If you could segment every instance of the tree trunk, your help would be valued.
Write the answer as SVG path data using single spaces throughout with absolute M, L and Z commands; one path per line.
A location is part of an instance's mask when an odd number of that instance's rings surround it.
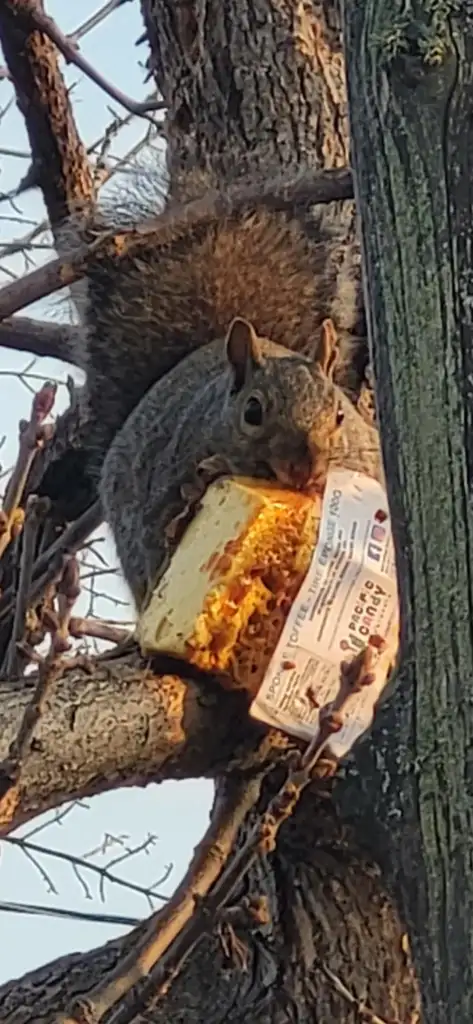
M 348 164 L 348 128 L 344 68 L 337 0 L 296 4 L 291 0 L 238 0 L 174 3 L 170 0 L 142 0 L 142 8 L 151 48 L 150 66 L 167 107 L 168 164 L 173 188 L 177 176 L 196 167 L 209 170 L 224 180 L 260 169 L 270 175 L 277 169 L 296 169 L 302 165 L 331 168 Z
M 418 3 L 415 18 L 405 21 L 402 3 L 346 0 L 346 34 L 358 207 L 361 217 L 380 422 L 399 566 L 405 656 L 402 680 L 385 721 L 392 753 L 378 813 L 389 835 L 389 871 L 410 929 L 428 1024 L 471 1021 L 473 1001 L 473 970 L 470 953 L 473 930 L 473 877 L 471 869 L 472 800 L 471 755 L 473 732 L 471 681 L 473 674 L 472 611 L 473 600 L 471 395 L 472 343 L 471 256 L 473 241 L 471 162 L 473 155 L 473 11 L 460 4 L 451 20 L 449 4 Z
M 420 1020 L 419 977 L 426 1019 L 434 1024 L 464 1024 L 471 1019 L 471 894 L 469 880 L 471 700 L 466 688 L 472 675 L 469 464 L 463 445 L 470 414 L 467 391 L 471 326 L 466 256 L 471 250 L 470 192 L 466 186 L 470 152 L 471 37 L 456 25 L 457 69 L 455 88 L 450 57 L 419 76 L 419 60 L 403 20 L 394 24 L 382 0 L 346 0 L 347 40 L 357 176 L 369 278 L 370 318 L 383 438 L 398 547 L 406 653 L 405 666 L 394 693 L 378 714 L 374 730 L 324 794 L 309 790 L 281 832 L 277 851 L 253 869 L 242 890 L 268 898 L 269 923 L 241 922 L 233 935 L 223 922 L 223 938 L 214 934 L 202 942 L 156 1008 L 150 1003 L 138 1020 L 185 1022 L 303 1022 L 353 1024 L 357 1021 L 416 1023 Z M 161 0 L 142 0 L 156 80 L 169 107 L 169 167 L 173 192 L 193 165 L 224 180 L 256 169 L 266 174 L 304 162 L 327 167 L 347 163 L 348 146 L 342 51 L 335 3 L 294 4 L 286 0 L 210 0 L 204 5 Z M 52 1022 L 58 1010 L 99 981 L 127 949 L 128 937 L 91 952 L 66 958 L 0 990 L 0 1021 Z M 446 39 L 440 8 L 424 0 L 426 26 Z M 353 222 L 352 204 L 334 204 L 333 215 L 349 231 Z M 131 996 L 113 1022 L 130 1019 Z M 397 39 L 408 59 L 391 61 Z M 416 970 L 411 963 L 409 938 L 413 942 Z M 454 285 L 453 267 L 458 277 L 464 291 Z M 439 572 L 439 550 L 446 552 Z

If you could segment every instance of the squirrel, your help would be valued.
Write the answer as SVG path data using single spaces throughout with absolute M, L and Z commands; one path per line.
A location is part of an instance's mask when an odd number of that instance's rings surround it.
M 377 431 L 368 425 L 320 364 L 257 335 L 252 324 L 241 318 L 234 318 L 225 339 L 207 345 L 192 354 L 151 387 L 114 439 L 103 464 L 101 491 L 104 512 L 115 539 L 118 556 L 138 610 L 145 606 L 152 590 L 165 571 L 169 558 L 209 481 L 222 473 L 276 480 L 295 489 L 323 491 L 329 464 L 342 464 L 381 478 L 382 469 Z M 330 337 L 330 321 L 325 332 Z
M 162 199 L 158 173 L 149 179 L 137 175 L 131 197 L 108 199 L 81 232 L 85 240 L 94 242 L 101 232 L 113 231 L 120 247 L 120 236 L 151 219 L 156 226 L 155 231 L 141 232 L 130 252 L 87 260 L 86 298 L 81 313 L 87 335 L 74 359 L 87 375 L 88 444 L 94 457 L 89 460 L 96 477 L 114 435 L 148 389 L 193 350 L 224 336 L 233 317 L 242 316 L 250 321 L 259 335 L 317 360 L 322 349 L 321 326 L 328 317 L 333 321 L 338 339 L 334 362 L 334 381 L 353 391 L 353 364 L 367 348 L 361 289 L 361 259 L 358 241 L 348 241 L 333 226 L 328 206 L 289 210 L 276 209 L 270 182 L 233 184 L 226 194 L 213 190 L 194 214 L 194 197 L 201 198 L 204 181 L 191 179 L 186 199 L 167 206 L 162 228 L 155 207 Z
M 251 202 L 245 203 L 245 187 L 232 193 L 224 209 L 212 200 L 191 218 L 185 202 L 175 206 L 163 232 L 158 215 L 155 230 L 144 232 L 125 254 L 101 256 L 87 261 L 85 319 L 86 331 L 85 355 L 76 361 L 86 370 L 86 395 L 94 471 L 100 478 L 100 495 L 126 579 L 139 611 L 165 568 L 167 559 L 208 481 L 222 472 L 276 479 L 292 487 L 319 486 L 331 460 L 365 471 L 382 478 L 378 433 L 360 415 L 339 384 L 350 390 L 350 373 L 362 318 L 359 247 L 333 232 L 324 211 L 313 210 L 309 235 L 298 213 L 275 209 L 268 186 L 258 203 L 250 187 Z M 106 213 L 92 225 L 94 236 L 114 225 Z M 155 212 L 149 202 L 140 209 L 132 210 L 138 222 Z M 123 230 L 132 225 L 128 215 Z

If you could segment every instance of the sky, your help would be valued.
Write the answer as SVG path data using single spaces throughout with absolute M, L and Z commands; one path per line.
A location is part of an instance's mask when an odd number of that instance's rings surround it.
M 84 858 L 143 888 L 167 878 L 155 888 L 164 897 L 169 896 L 177 885 L 206 826 L 212 797 L 211 783 L 199 780 L 113 792 L 61 809 L 61 814 L 46 814 L 13 834 L 29 838 L 30 843 Z M 0 902 L 34 903 L 52 910 L 59 908 L 139 919 L 150 913 L 145 896 L 109 882 L 101 889 L 99 876 L 88 870 L 75 871 L 67 862 L 34 850 L 26 851 L 0 840 Z M 21 915 L 0 909 L 0 984 L 68 952 L 93 948 L 128 930 L 128 926 L 106 923 L 58 919 L 48 916 Z M 16 456 L 18 421 L 29 415 L 32 393 L 49 378 L 60 381 L 56 408 L 59 412 L 66 404 L 65 382 L 69 373 L 79 382 L 80 373 L 54 360 L 33 360 L 27 353 L 15 353 L 0 349 L 0 438 L 6 437 L 0 450 L 1 490 Z M 142 32 L 138 0 L 126 3 L 80 41 L 81 52 L 104 76 L 132 98 L 140 101 L 150 90 L 150 83 L 144 84 L 145 47 L 133 45 Z M 75 85 L 71 93 L 78 130 L 87 146 L 101 136 L 113 114 L 126 114 L 75 68 L 61 64 L 68 85 Z M 0 121 L 0 193 L 9 193 L 28 169 L 28 158 L 4 155 L 4 149 L 28 154 L 28 143 L 21 116 L 13 105 Z M 125 589 L 116 572 L 116 555 L 102 528 L 97 549 L 113 571 L 101 576 L 95 586 L 94 610 L 102 617 L 128 621 L 132 615 Z M 25 193 L 21 200 L 0 203 L 0 251 L 7 242 L 22 236 L 46 214 L 37 190 Z M 68 6 L 58 0 L 46 0 L 45 8 L 67 34 L 72 32 L 104 5 L 102 0 L 77 0 Z M 141 138 L 148 124 L 137 119 L 120 134 L 111 151 L 119 158 Z M 0 285 L 32 268 L 22 255 L 0 260 Z M 27 309 L 25 315 L 56 319 L 67 315 L 53 297 Z M 0 113 L 11 98 L 11 85 L 0 77 Z M 85 590 L 76 613 L 85 615 L 93 595 Z M 50 257 L 43 247 L 33 252 L 35 266 Z

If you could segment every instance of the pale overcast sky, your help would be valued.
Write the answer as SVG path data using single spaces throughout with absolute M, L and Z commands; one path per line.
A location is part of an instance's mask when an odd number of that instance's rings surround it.
M 83 857 L 100 847 L 109 836 L 116 841 L 103 856 L 94 856 L 91 862 L 102 865 L 145 842 L 150 834 L 158 837 L 155 843 L 115 869 L 118 875 L 142 886 L 152 885 L 173 863 L 173 871 L 159 890 L 164 896 L 172 892 L 186 868 L 190 856 L 207 823 L 212 791 L 211 784 L 200 780 L 116 792 L 87 801 L 87 806 L 74 807 L 59 825 L 51 814 L 45 817 L 55 823 L 31 836 L 31 842 Z M 107 883 L 102 904 L 97 877 L 84 871 L 85 889 L 68 863 L 35 853 L 36 864 L 19 849 L 0 841 L 0 901 L 44 904 L 51 907 L 140 918 L 149 912 L 144 896 Z M 20 915 L 0 910 L 0 984 L 70 951 L 91 948 L 126 930 L 115 925 Z M 143 84 L 144 73 L 138 62 L 146 59 L 146 48 L 133 45 L 142 31 L 138 2 L 127 3 L 81 41 L 81 49 L 90 62 L 127 94 L 136 99 L 144 98 L 151 86 Z M 37 388 L 43 379 L 65 379 L 71 369 L 51 360 L 37 360 L 30 372 L 40 378 L 22 382 L 17 375 L 31 364 L 30 356 L 0 350 L 0 436 L 7 435 L 0 457 L 3 470 L 9 467 L 15 459 L 18 419 L 27 416 L 32 396 L 26 385 Z M 121 109 L 74 68 L 65 68 L 67 82 L 76 84 L 72 94 L 77 125 L 86 145 L 97 139 L 110 120 L 109 106 L 119 115 Z M 12 207 L 7 203 L 0 204 L 0 245 L 24 235 L 31 225 L 20 222 L 21 217 L 35 223 L 45 215 L 38 193 L 30 192 Z M 74 30 L 102 6 L 101 0 L 78 0 L 68 6 L 58 0 L 46 0 L 45 7 L 66 33 Z M 28 145 L 21 117 L 14 106 L 0 122 L 0 148 L 27 152 Z M 0 154 L 0 193 L 9 192 L 28 168 L 28 161 Z M 112 152 L 119 155 L 127 151 L 143 133 L 146 125 L 138 121 L 122 132 Z M 96 612 L 106 618 L 128 618 L 131 610 L 123 604 L 117 607 L 104 597 L 96 601 Z M 0 262 L 0 284 L 8 282 L 6 267 L 18 274 L 26 268 L 22 256 Z M 125 599 L 125 591 L 111 576 L 104 576 L 97 590 Z M 28 315 L 57 316 L 52 299 L 27 310 Z M 0 111 L 5 107 L 12 92 L 8 82 L 0 80 Z M 17 835 L 34 833 L 43 817 L 20 830 Z M 110 565 L 115 563 L 110 544 L 105 547 Z M 34 254 L 37 264 L 44 259 L 40 252 Z M 87 608 L 87 594 L 81 604 Z

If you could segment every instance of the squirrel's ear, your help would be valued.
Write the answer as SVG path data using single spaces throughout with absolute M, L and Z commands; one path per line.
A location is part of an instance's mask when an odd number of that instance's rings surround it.
M 227 334 L 225 344 L 227 358 L 234 372 L 235 380 L 235 388 L 241 389 L 253 367 L 260 364 L 260 354 L 258 337 L 251 323 L 240 317 L 233 319 Z

